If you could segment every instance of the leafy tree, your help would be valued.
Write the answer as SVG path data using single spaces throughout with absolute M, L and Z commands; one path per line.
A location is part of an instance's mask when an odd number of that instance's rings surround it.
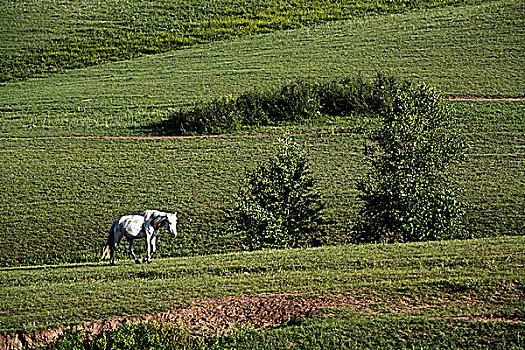
M 253 170 L 247 173 L 244 186 L 236 198 L 236 202 L 230 216 L 231 227 L 236 232 L 242 235 L 244 247 L 248 250 L 255 250 L 265 248 L 282 248 L 320 245 L 322 238 L 322 227 L 324 222 L 321 213 L 324 206 L 319 195 L 314 189 L 315 182 L 309 169 L 307 155 L 304 149 L 296 143 L 287 138 L 281 139 L 277 155 L 261 163 Z
M 367 147 L 366 154 L 370 167 L 368 174 L 357 184 L 361 193 L 359 197 L 364 203 L 356 228 L 357 240 L 373 242 L 384 241 L 388 242 L 397 241 L 404 242 L 456 238 L 463 237 L 465 233 L 462 224 L 464 211 L 458 200 L 458 188 L 454 186 L 450 172 L 450 164 L 459 158 L 464 147 L 464 139 L 453 129 L 451 110 L 445 106 L 436 90 L 428 86 L 405 83 L 398 89 L 392 102 L 380 113 L 378 124 L 370 136 L 371 146 Z

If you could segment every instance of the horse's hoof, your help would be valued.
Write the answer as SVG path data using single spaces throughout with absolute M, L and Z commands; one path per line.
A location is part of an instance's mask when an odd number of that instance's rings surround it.
M 151 260 L 148 260 L 147 263 L 150 264 L 151 264 Z
M 137 260 L 135 260 L 136 265 L 137 264 L 141 264 L 141 262 L 138 258 Z

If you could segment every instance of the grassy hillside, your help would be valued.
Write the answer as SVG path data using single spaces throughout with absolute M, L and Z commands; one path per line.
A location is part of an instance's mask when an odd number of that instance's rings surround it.
M 350 21 L 333 22 L 321 25 L 234 40 L 201 45 L 178 51 L 84 69 L 75 70 L 45 78 L 0 84 L 0 136 L 13 136 L 135 134 L 145 131 L 140 128 L 165 119 L 171 108 L 190 105 L 197 100 L 232 94 L 254 87 L 276 86 L 289 79 L 298 77 L 329 78 L 359 74 L 370 77 L 380 71 L 436 85 L 447 95 L 461 95 L 523 97 L 524 86 L 523 45 L 524 32 L 521 15 L 525 11 L 523 0 L 488 1 L 483 4 L 419 10 L 405 13 L 370 16 Z
M 245 316 L 240 304 L 262 319 L 263 329 L 238 329 L 229 336 L 207 334 L 199 340 L 220 348 L 417 348 L 525 348 L 524 271 L 525 262 L 524 213 L 525 105 L 523 0 L 468 1 L 286 1 L 256 0 L 149 1 L 127 0 L 94 1 L 0 0 L 0 80 L 0 107 L 0 336 L 16 331 L 26 332 L 98 320 L 150 314 L 171 310 L 171 315 L 186 314 L 189 328 L 198 331 L 203 324 L 223 329 Z M 191 106 L 195 101 L 278 85 L 292 78 L 334 78 L 357 75 L 371 77 L 378 71 L 435 85 L 447 96 L 519 97 L 515 100 L 446 101 L 457 110 L 455 119 L 470 140 L 465 162 L 455 168 L 454 178 L 463 188 L 472 240 L 382 245 L 330 245 L 313 249 L 240 252 L 239 237 L 225 233 L 225 216 L 245 170 L 275 151 L 277 137 L 287 132 L 309 152 L 313 173 L 327 205 L 326 216 L 334 221 L 327 232 L 327 243 L 348 243 L 359 205 L 354 184 L 364 172 L 363 139 L 369 119 L 359 116 L 303 126 L 250 129 L 250 135 L 239 134 L 191 138 L 140 138 L 156 131 L 151 126 L 165 119 L 175 108 Z M 158 254 L 151 265 L 136 265 L 124 258 L 124 247 L 120 247 L 115 268 L 96 262 L 112 221 L 122 215 L 150 208 L 179 212 L 179 238 L 161 235 Z M 303 310 L 290 318 L 277 318 L 269 311 L 297 312 L 296 303 L 303 303 Z M 323 308 L 315 313 L 307 305 Z M 136 250 L 143 254 L 143 241 Z M 206 313 L 187 316 L 195 310 Z M 433 7 L 454 2 L 455 6 Z
M 174 108 L 188 105 L 202 98 L 225 95 L 254 87 L 273 85 L 293 77 L 329 78 L 360 73 L 369 76 L 380 70 L 438 85 L 447 95 L 524 96 L 522 25 L 523 1 L 507 0 L 450 8 L 436 8 L 396 14 L 386 14 L 210 44 L 129 61 L 76 70 L 46 78 L 0 84 L 0 136 L 140 135 L 149 132 L 148 126 L 161 120 Z M 242 172 L 274 149 L 274 137 L 261 136 L 247 138 L 238 137 L 150 140 L 116 139 L 58 139 L 0 140 L 2 176 L 0 180 L 2 217 L 0 229 L 17 237 L 14 241 L 8 234 L 0 234 L 0 242 L 11 249 L 0 249 L 2 265 L 94 259 L 112 221 L 120 215 L 152 207 L 181 212 L 181 238 L 164 244 L 159 251 L 166 255 L 194 254 L 238 249 L 236 238 L 225 236 L 221 224 Z M 466 188 L 465 196 L 472 205 L 469 214 L 476 235 L 523 234 L 522 185 L 523 132 L 525 127 L 523 101 L 513 102 L 476 101 L 472 102 L 450 102 L 460 111 L 458 123 L 464 124 L 472 145 L 467 162 L 458 171 L 458 179 Z M 300 134 L 297 141 L 306 142 L 311 151 L 314 170 L 328 204 L 328 214 L 336 222 L 329 234 L 330 241 L 345 242 L 357 208 L 353 184 L 363 169 L 362 152 L 363 120 L 353 119 L 325 125 L 297 127 L 288 130 Z M 259 130 L 265 134 L 280 134 L 287 130 L 280 128 Z
M 313 301 L 332 300 L 332 306 L 318 313 L 311 319 L 281 328 L 252 334 L 250 338 L 258 340 L 243 346 L 267 342 L 278 348 L 278 344 L 290 344 L 300 341 L 351 346 L 381 344 L 394 347 L 431 346 L 443 347 L 458 346 L 462 348 L 485 346 L 499 348 L 523 346 L 524 317 L 523 300 L 524 237 L 504 238 L 461 241 L 435 242 L 411 244 L 344 246 L 297 250 L 270 250 L 258 252 L 215 255 L 200 257 L 157 260 L 151 265 L 136 266 L 130 262 L 113 267 L 105 265 L 69 265 L 0 270 L 0 317 L 1 333 L 23 330 L 30 331 L 114 316 L 140 315 L 187 307 L 190 299 L 203 297 L 220 299 L 225 296 L 283 293 Z
M 477 1 L 448 0 L 416 1 L 412 0 L 380 1 L 326 1 L 285 0 L 277 2 L 270 0 L 205 0 L 197 1 L 179 0 L 175 1 L 159 0 L 153 1 L 131 0 L 126 1 L 108 0 L 102 2 L 94 0 L 72 1 L 31 0 L 22 2 L 2 0 L 0 6 L 3 11 L 0 22 L 0 81 L 36 76 L 66 69 L 74 69 L 151 54 L 159 53 L 208 41 L 214 41 L 249 34 L 263 33 L 283 29 L 295 28 L 308 24 L 345 19 L 372 13 L 385 13 L 403 11 L 413 8 L 423 8 L 456 3 L 473 3 Z
M 106 139 L 102 138 L 2 140 L 0 165 L 5 175 L 0 182 L 1 202 L 0 232 L 11 233 L 0 235 L 0 245 L 11 247 L 0 251 L 1 265 L 34 264 L 45 262 L 96 260 L 113 220 L 126 213 L 140 212 L 146 208 L 158 208 L 169 211 L 178 211 L 181 215 L 179 229 L 181 236 L 174 240 L 162 235 L 159 253 L 162 257 L 236 250 L 240 249 L 237 237 L 230 237 L 224 233 L 225 212 L 231 207 L 233 193 L 237 190 L 245 170 L 254 167 L 257 161 L 275 152 L 277 146 L 275 138 L 287 129 L 265 129 L 262 135 L 155 139 Z M 457 179 L 465 190 L 464 200 L 471 205 L 467 213 L 476 235 L 523 234 L 524 219 L 522 208 L 524 170 L 522 166 L 524 156 L 523 141 L 523 102 L 485 102 L 458 102 L 459 123 L 463 124 L 471 146 L 466 160 L 457 171 Z M 357 177 L 364 173 L 362 120 L 353 119 L 326 125 L 287 128 L 298 142 L 306 144 L 314 174 L 327 205 L 327 216 L 334 221 L 327 235 L 328 242 L 345 242 L 358 207 L 355 185 Z

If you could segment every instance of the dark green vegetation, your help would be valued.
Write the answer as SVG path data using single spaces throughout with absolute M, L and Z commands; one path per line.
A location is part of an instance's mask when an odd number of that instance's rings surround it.
M 240 234 L 244 250 L 258 250 L 268 248 L 291 248 L 319 246 L 325 241 L 323 225 L 328 223 L 323 219 L 322 212 L 325 206 L 319 193 L 315 188 L 316 182 L 311 172 L 308 156 L 304 149 L 288 137 L 279 139 L 279 147 L 275 155 L 257 164 L 256 168 L 248 171 L 230 214 L 229 220 L 232 231 Z
M 112 267 L 105 265 L 66 265 L 37 268 L 5 269 L 0 271 L 1 291 L 5 297 L 0 314 L 1 331 L 5 333 L 18 329 L 39 329 L 115 316 L 138 315 L 183 307 L 194 297 L 263 293 L 297 293 L 307 298 L 341 301 L 340 305 L 329 308 L 298 324 L 268 331 L 241 331 L 236 335 L 239 343 L 245 342 L 244 348 L 258 347 L 257 342 L 277 348 L 279 343 L 290 344 L 309 340 L 313 344 L 329 344 L 404 347 L 432 345 L 443 348 L 458 346 L 462 348 L 484 346 L 495 348 L 523 348 L 524 323 L 512 323 L 523 318 L 523 276 L 525 239 L 521 237 L 501 237 L 491 239 L 380 245 L 355 245 L 288 250 L 274 250 L 158 260 L 154 264 L 137 266 L 131 261 Z M 141 295 L 130 298 L 125 295 Z
M 357 216 L 356 235 L 365 242 L 401 242 L 463 238 L 469 237 L 464 224 L 464 204 L 459 199 L 458 186 L 454 183 L 451 169 L 465 150 L 465 140 L 455 124 L 452 110 L 445 104 L 437 91 L 427 85 L 403 84 L 391 98 L 391 102 L 375 116 L 378 126 L 370 129 L 369 143 L 365 151 L 370 168 L 364 178 L 360 180 L 357 187 L 361 192 L 358 197 L 365 203 Z
M 182 106 L 189 106 L 199 100 L 238 94 L 247 90 L 281 86 L 290 79 L 307 78 L 337 79 L 342 76 L 356 76 L 359 72 L 365 77 L 374 77 L 378 71 L 419 82 L 423 81 L 442 90 L 445 96 L 458 95 L 520 97 L 525 89 L 523 76 L 524 36 L 521 14 L 525 12 L 523 0 L 487 1 L 479 5 L 440 8 L 343 21 L 229 41 L 202 45 L 182 50 L 84 69 L 74 70 L 46 78 L 0 84 L 0 136 L 113 135 L 127 135 L 151 131 L 143 128 L 164 120 L 172 112 Z
M 3 12 L 0 18 L 0 73 L 0 81 L 36 76 L 65 69 L 74 69 L 146 55 L 159 53 L 204 42 L 225 39 L 242 35 L 264 33 L 277 30 L 296 28 L 307 24 L 346 19 L 367 14 L 397 12 L 417 8 L 427 8 L 446 4 L 473 3 L 478 1 L 452 0 L 431 0 L 427 1 L 407 0 L 355 1 L 303 0 L 221 0 L 187 1 L 183 0 L 129 1 L 107 0 L 102 2 L 95 0 L 81 1 L 68 1 L 32 0 L 23 2 L 2 0 L 0 6 Z
M 125 324 L 109 334 L 101 334 L 97 336 L 93 336 L 88 332 L 76 329 L 68 330 L 57 343 L 39 347 L 36 349 L 73 350 L 135 350 L 152 349 L 161 350 L 189 349 L 191 345 L 196 349 L 202 349 L 203 342 L 198 338 L 192 338 L 188 330 L 181 326 L 163 325 L 156 322 L 148 322 L 148 323 L 133 325 Z

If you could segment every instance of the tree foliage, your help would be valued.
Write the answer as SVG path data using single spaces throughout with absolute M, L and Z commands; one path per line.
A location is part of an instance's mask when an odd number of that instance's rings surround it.
M 264 161 L 246 175 L 245 182 L 238 195 L 230 219 L 232 229 L 243 236 L 244 249 L 255 250 L 265 248 L 287 248 L 320 245 L 322 238 L 323 219 L 321 213 L 324 206 L 320 196 L 314 189 L 315 181 L 309 169 L 307 154 L 303 148 L 285 136 L 280 142 L 278 153 L 273 157 Z
M 385 104 L 385 108 L 380 114 L 377 126 L 370 136 L 366 154 L 370 168 L 368 174 L 357 184 L 361 193 L 359 197 L 364 203 L 356 228 L 357 238 L 363 241 L 398 241 L 403 242 L 455 238 L 462 237 L 465 233 L 463 229 L 463 209 L 458 199 L 458 188 L 453 183 L 451 173 L 451 165 L 461 154 L 464 147 L 464 140 L 453 127 L 451 110 L 445 106 L 436 90 L 423 84 L 419 85 L 404 83 L 397 91 L 391 104 Z

